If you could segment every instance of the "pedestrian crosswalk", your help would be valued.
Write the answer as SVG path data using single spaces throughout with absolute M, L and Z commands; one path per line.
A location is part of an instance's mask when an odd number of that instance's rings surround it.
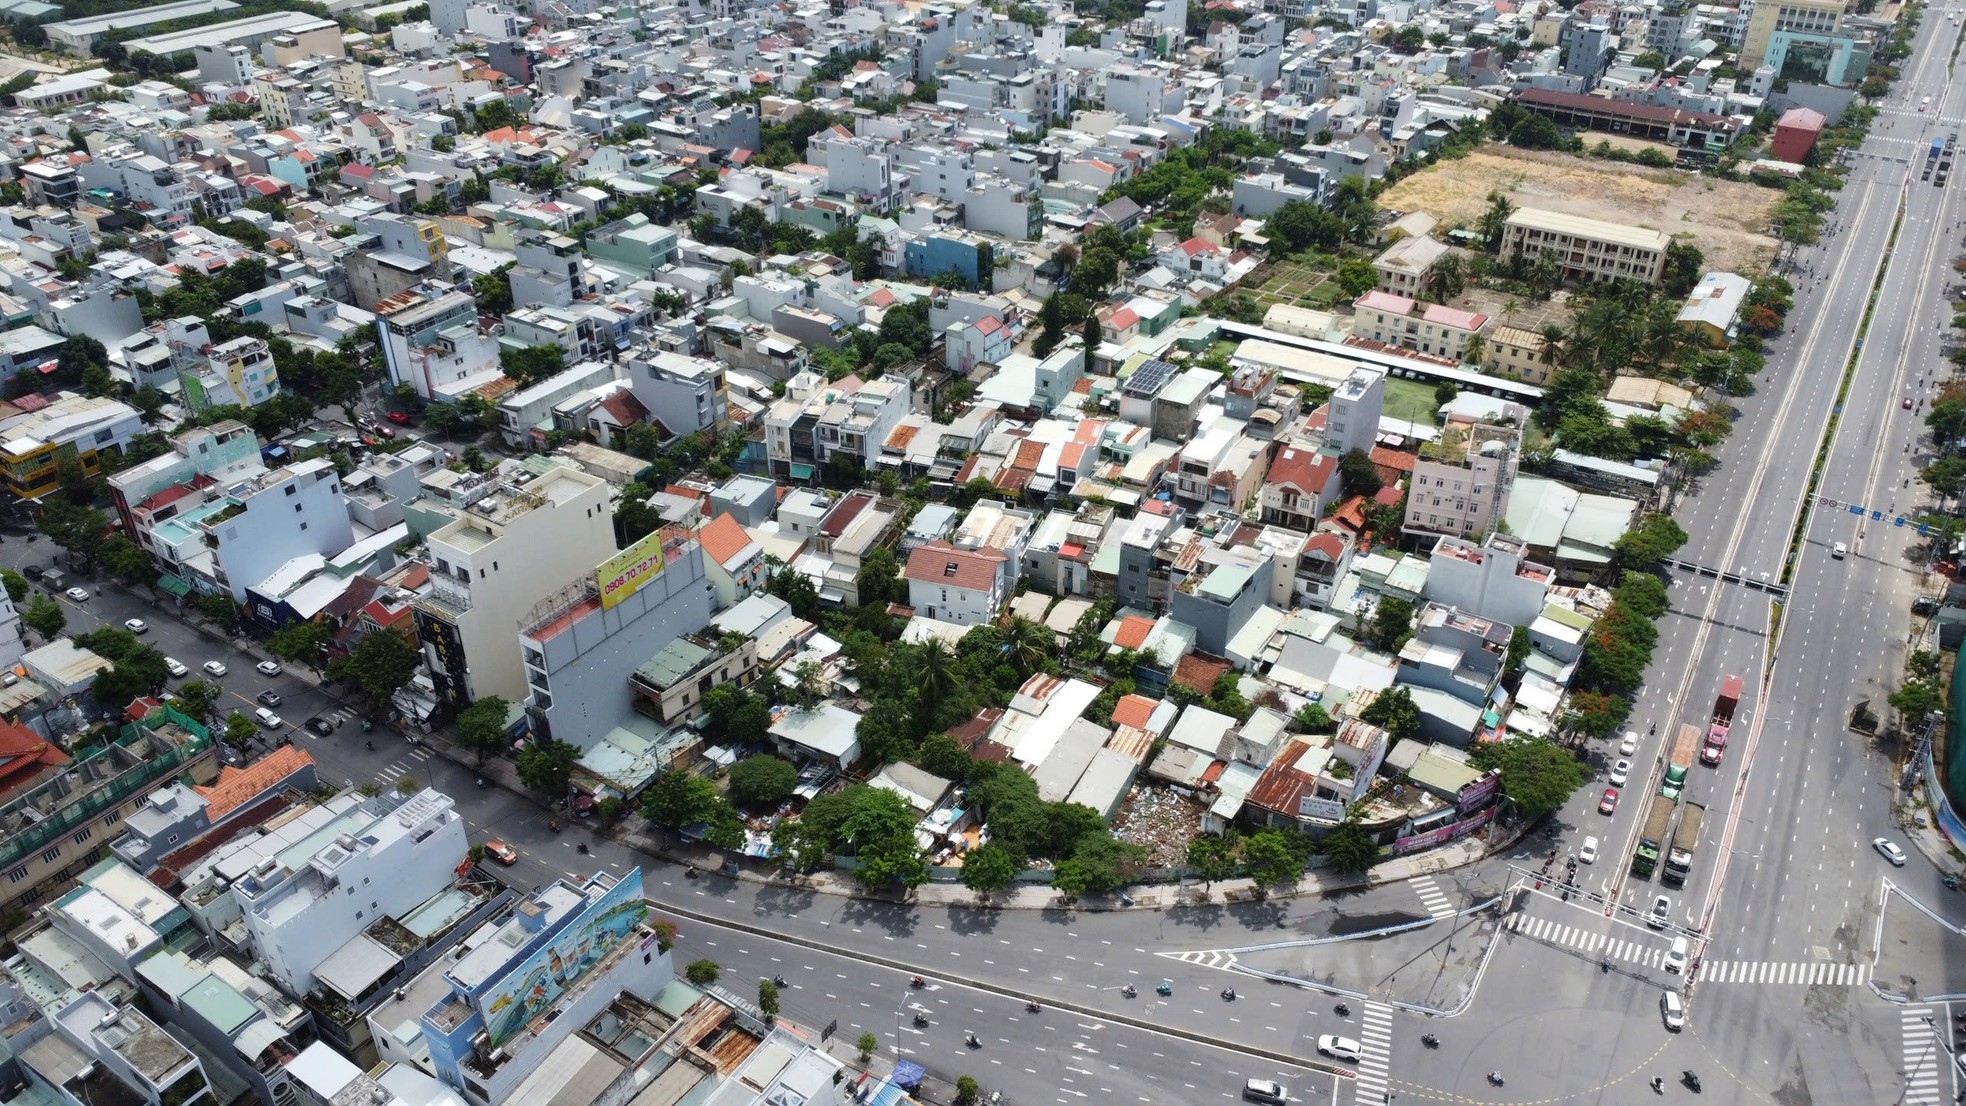
M 415 768 L 413 764 L 406 764 L 399 759 L 377 773 L 378 782 L 389 785 Z M 409 751 L 406 755 L 409 760 L 419 763 L 430 760 L 433 754 L 426 748 L 418 747 Z
M 1784 985 L 1824 985 L 1861 986 L 1870 979 L 1870 965 L 1861 963 L 1724 961 L 1708 960 L 1701 963 L 1696 978 L 1703 982 Z
M 1379 1003 L 1365 1002 L 1363 1006 L 1359 1032 L 1360 1058 L 1357 1065 L 1354 1099 L 1355 1106 L 1381 1106 L 1390 1099 L 1388 1094 L 1393 1008 Z
M 1419 896 L 1432 917 L 1439 919 L 1453 916 L 1456 912 L 1453 902 L 1447 894 L 1441 891 L 1432 876 L 1420 876 L 1408 882 Z
M 1201 950 L 1184 952 L 1158 954 L 1164 957 L 1209 968 L 1228 970 L 1236 964 L 1237 958 L 1233 952 L 1226 950 Z
M 1519 913 L 1510 915 L 1505 927 L 1509 931 L 1522 933 L 1535 940 L 1576 948 L 1594 956 L 1654 968 L 1662 967 L 1665 948 L 1649 941 L 1624 939 Z
M 1904 1079 L 1904 1091 L 1897 1101 L 1904 1106 L 1940 1106 L 1945 1097 L 1941 1084 L 1941 1068 L 1946 1052 L 1940 1039 L 1940 1029 L 1935 1027 L 1934 1020 L 1945 1015 L 1929 1006 L 1905 1006 L 1900 1010 Z

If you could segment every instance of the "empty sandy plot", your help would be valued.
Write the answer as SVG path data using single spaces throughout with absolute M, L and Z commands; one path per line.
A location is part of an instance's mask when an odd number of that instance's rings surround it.
M 1781 193 L 1754 185 L 1713 179 L 1695 173 L 1600 161 L 1554 152 L 1509 149 L 1504 152 L 1478 151 L 1460 159 L 1443 161 L 1398 183 L 1380 197 L 1381 206 L 1401 211 L 1426 211 L 1447 226 L 1472 227 L 1488 205 L 1488 193 L 1502 190 L 1518 208 L 1537 208 L 1659 230 L 1700 247 L 1710 268 L 1759 274 L 1774 256 L 1776 241 L 1763 233 Z

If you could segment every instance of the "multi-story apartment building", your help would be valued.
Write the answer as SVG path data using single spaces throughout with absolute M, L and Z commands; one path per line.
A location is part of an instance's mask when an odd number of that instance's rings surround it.
M 589 749 L 643 705 L 639 697 L 643 668 L 709 620 L 711 608 L 702 547 L 695 541 L 664 538 L 655 532 L 594 567 L 593 577 L 540 603 L 522 622 L 518 642 L 528 687 L 524 704 L 538 735 Z M 723 673 L 718 682 L 741 678 L 743 671 Z M 653 712 L 658 721 L 670 720 L 661 712 Z
M 177 513 L 177 506 L 193 489 L 188 487 L 201 476 L 221 485 L 263 469 L 256 433 L 241 422 L 227 420 L 181 432 L 172 439 L 170 452 L 110 475 L 107 482 L 117 514 L 125 528 L 140 542 L 150 526 Z M 139 526 L 139 513 L 145 517 Z
M 1547 254 L 1556 263 L 1565 281 L 1633 280 L 1650 285 L 1661 277 L 1671 237 L 1661 231 L 1627 226 L 1581 216 L 1521 208 L 1511 215 L 1504 226 L 1499 253 L 1505 259 L 1512 259 L 1519 253 L 1527 264 Z
M 634 396 L 650 414 L 676 435 L 720 430 L 729 419 L 729 395 L 724 367 L 717 361 L 670 352 L 650 350 L 629 359 L 627 379 Z
M 422 399 L 433 399 L 480 376 L 488 379 L 499 370 L 496 340 L 479 335 L 476 301 L 463 291 L 407 291 L 376 306 L 376 328 L 384 363 L 391 385 L 409 385 Z
M 1443 432 L 1440 440 L 1422 449 L 1410 483 L 1403 531 L 1410 534 L 1445 535 L 1480 540 L 1494 530 L 1501 519 L 1515 468 L 1520 431 L 1512 427 L 1483 424 L 1467 427 L 1451 423 Z
M 1421 303 L 1402 295 L 1374 290 L 1363 294 L 1354 303 L 1356 336 L 1458 360 L 1462 360 L 1470 343 L 1489 322 L 1486 315 L 1436 304 Z
M 98 861 L 103 848 L 121 832 L 122 822 L 146 803 L 150 795 L 170 779 L 185 778 L 204 784 L 216 779 L 219 768 L 211 737 L 202 725 L 166 708 L 137 723 L 126 724 L 114 741 L 100 746 L 73 762 L 58 751 L 42 758 L 43 773 L 4 795 L 0 810 L 0 914 L 41 901 Z M 27 755 L 29 748 L 14 740 L 7 745 L 13 760 Z M 7 731 L 15 738 L 40 739 L 20 726 Z
M 1548 343 L 1540 332 L 1500 324 L 1486 335 L 1481 350 L 1481 362 L 1484 372 L 1540 386 L 1548 382 L 1554 368 L 1546 355 Z
M 852 393 L 814 373 L 802 372 L 787 382 L 786 397 L 773 405 L 766 417 L 767 458 L 773 474 L 800 480 L 812 479 L 816 466 L 828 465 L 836 454 L 847 453 L 866 466 L 874 465 L 891 431 L 909 411 L 913 391 L 905 380 L 889 377 L 866 383 Z
M 197 411 L 215 406 L 255 407 L 280 393 L 280 380 L 268 344 L 265 340 L 247 334 L 211 348 L 204 364 L 181 375 L 186 401 Z
M 549 461 L 522 463 L 508 461 L 492 472 L 460 484 L 456 490 L 457 516 L 426 539 L 431 582 L 415 601 L 415 620 L 436 702 L 454 711 L 493 693 L 515 703 L 527 700 L 528 684 L 520 654 L 510 634 L 542 602 L 594 571 L 595 553 L 615 547 L 609 484 L 601 479 Z
M 202 593 L 230 595 L 237 602 L 246 602 L 247 590 L 296 557 L 312 554 L 327 557 L 345 550 L 353 541 L 352 525 L 334 465 L 327 459 L 317 458 L 249 477 L 229 487 L 212 487 L 197 495 L 200 502 L 152 525 L 141 542 L 155 553 L 161 569 L 181 585 Z
M 93 477 L 99 471 L 102 453 L 121 450 L 145 428 L 139 411 L 122 401 L 61 392 L 54 401 L 31 407 L 27 404 L 0 405 L 0 485 L 22 500 L 36 499 L 58 488 L 60 463 L 71 458 L 80 463 L 85 474 Z
M 1742 72 L 1748 73 L 1759 67 L 1767 54 L 1771 36 L 1778 30 L 1821 35 L 1832 35 L 1838 28 L 1844 15 L 1852 6 L 1845 0 L 1756 0 L 1748 17 L 1740 48 L 1738 66 Z

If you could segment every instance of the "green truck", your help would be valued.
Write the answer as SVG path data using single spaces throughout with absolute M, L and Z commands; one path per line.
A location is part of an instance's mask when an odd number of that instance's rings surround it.
M 1659 794 L 1676 802 L 1681 796 L 1688 772 L 1700 747 L 1703 735 L 1700 727 L 1689 724 L 1681 724 L 1664 775 Z
M 1672 799 L 1656 795 L 1652 800 L 1631 864 L 1632 875 L 1648 878 L 1656 868 L 1671 820 L 1675 804 Z

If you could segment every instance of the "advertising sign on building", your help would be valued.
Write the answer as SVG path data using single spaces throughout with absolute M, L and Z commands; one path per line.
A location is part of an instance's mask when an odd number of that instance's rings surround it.
M 487 989 L 480 998 L 480 1011 L 490 1043 L 496 1047 L 531 1021 L 552 1008 L 561 996 L 611 951 L 630 938 L 648 914 L 640 868 L 629 873 L 538 950 Z
M 599 566 L 597 574 L 601 605 L 605 609 L 611 609 L 636 592 L 645 583 L 663 571 L 665 564 L 659 531 L 645 536 Z

